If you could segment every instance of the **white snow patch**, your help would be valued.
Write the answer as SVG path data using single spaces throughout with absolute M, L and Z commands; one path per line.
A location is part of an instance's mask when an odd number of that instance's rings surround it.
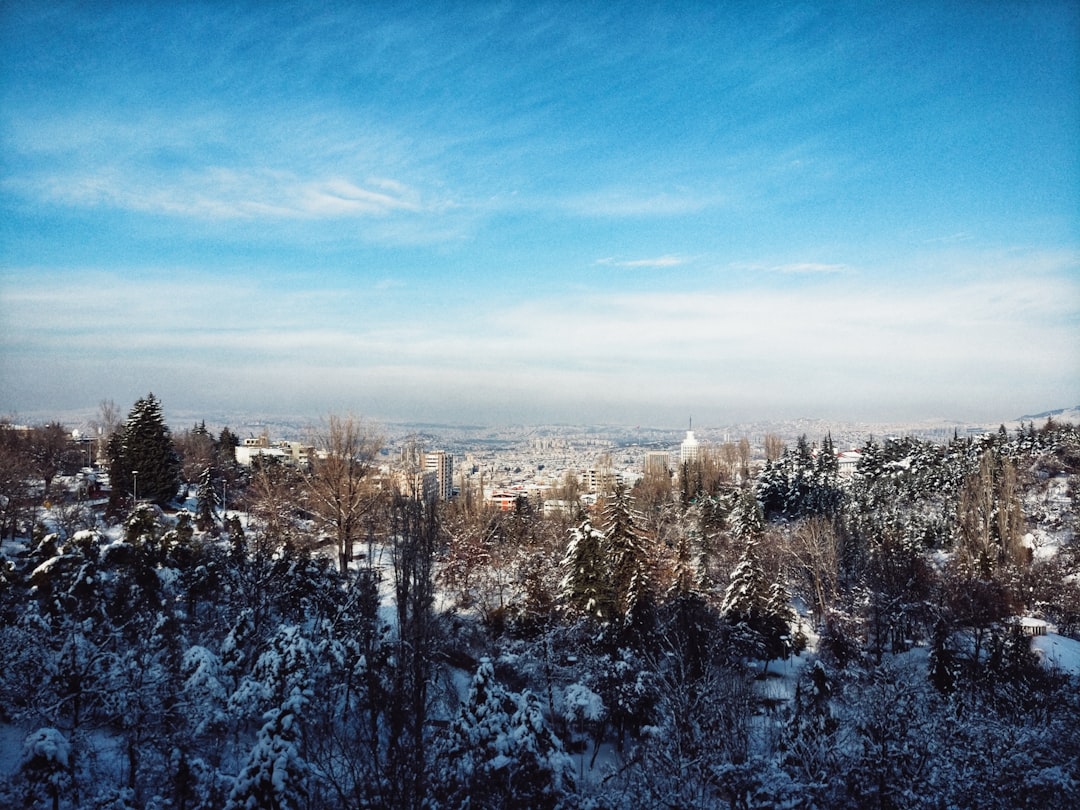
M 34 761 L 45 761 L 54 763 L 63 768 L 68 768 L 71 745 L 59 730 L 51 727 L 44 727 L 28 735 L 23 745 L 22 760 L 25 764 Z
M 1044 666 L 1059 672 L 1074 676 L 1080 676 L 1080 641 L 1068 637 L 1055 634 L 1048 634 L 1044 636 L 1035 636 L 1032 640 L 1031 648 L 1038 655 Z

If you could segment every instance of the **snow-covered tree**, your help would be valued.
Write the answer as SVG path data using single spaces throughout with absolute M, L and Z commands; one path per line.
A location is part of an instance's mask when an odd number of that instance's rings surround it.
M 60 731 L 51 727 L 43 727 L 30 734 L 24 741 L 19 766 L 19 775 L 23 784 L 25 807 L 33 806 L 40 797 L 46 799 L 53 810 L 59 810 L 61 797 L 72 787 L 71 766 L 72 751 L 70 743 Z
M 236 779 L 224 810 L 300 810 L 305 809 L 309 786 L 310 769 L 301 752 L 301 717 L 309 700 L 295 688 L 280 707 L 272 709 L 264 715 L 264 723 L 258 732 L 255 744 Z
M 510 764 L 507 756 L 513 700 L 496 680 L 491 660 L 486 658 L 481 660 L 472 680 L 468 695 L 436 752 L 437 767 L 434 790 L 436 806 L 448 810 L 465 810 L 471 807 L 499 807 L 508 798 L 505 794 L 507 783 L 502 772 Z
M 786 589 L 778 582 L 768 583 L 754 542 L 750 542 L 733 572 L 720 608 L 721 615 L 736 628 L 748 630 L 753 636 L 746 640 L 758 649 L 758 656 L 764 660 L 766 670 L 771 660 L 786 655 L 790 650 L 790 624 L 795 618 Z
M 437 769 L 433 801 L 436 807 L 446 809 L 527 807 L 544 809 L 556 807 L 573 784 L 570 760 L 560 741 L 545 724 L 537 697 L 527 690 L 517 697 L 506 692 L 496 680 L 491 660 L 483 659 L 472 680 L 468 697 L 460 709 L 437 753 Z
M 604 536 L 604 548 L 609 567 L 609 580 L 614 590 L 616 617 L 623 625 L 644 634 L 650 629 L 654 619 L 653 613 L 655 598 L 651 556 L 647 538 L 639 528 L 642 522 L 634 511 L 628 490 L 619 482 L 602 510 L 602 532 Z
M 123 428 L 109 444 L 110 476 L 114 491 L 119 490 L 139 499 L 163 505 L 175 497 L 181 482 L 181 463 L 173 444 L 170 431 L 164 421 L 161 404 L 152 393 L 136 401 Z
M 196 498 L 196 515 L 195 519 L 196 525 L 200 531 L 206 531 L 212 528 L 217 518 L 217 509 L 220 504 L 219 496 L 215 483 L 212 467 L 206 466 L 200 474 Z
M 561 596 L 572 611 L 602 622 L 610 621 L 615 612 L 614 593 L 608 571 L 605 540 L 603 533 L 592 526 L 590 519 L 586 517 L 576 526 L 571 528 L 569 543 L 562 564 L 564 574 L 561 583 Z

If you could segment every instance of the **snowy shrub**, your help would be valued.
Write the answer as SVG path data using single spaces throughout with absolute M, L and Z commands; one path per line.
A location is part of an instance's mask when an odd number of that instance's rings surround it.
M 23 784 L 25 801 L 28 806 L 41 798 L 47 798 L 54 809 L 58 807 L 60 796 L 71 787 L 71 744 L 56 728 L 46 727 L 29 734 L 23 744 L 19 766 L 19 775 Z

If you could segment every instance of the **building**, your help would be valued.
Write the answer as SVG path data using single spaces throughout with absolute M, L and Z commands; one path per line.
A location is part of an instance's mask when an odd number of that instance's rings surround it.
M 580 480 L 583 488 L 587 493 L 603 495 L 612 492 L 617 485 L 625 484 L 624 476 L 608 467 L 602 468 L 592 468 L 584 470 L 580 476 Z
M 840 478 L 846 480 L 851 479 L 854 475 L 861 457 L 861 453 L 857 450 L 851 450 L 842 452 L 837 454 L 838 474 Z
M 453 462 L 451 454 L 442 451 L 423 452 L 421 465 L 425 475 L 432 474 L 435 480 L 435 497 L 442 500 L 449 499 L 453 496 Z
M 680 447 L 680 465 L 691 463 L 695 463 L 701 459 L 701 447 L 692 430 L 688 430 L 685 438 Z
M 645 457 L 643 470 L 645 477 L 656 477 L 669 475 L 670 471 L 670 453 L 662 451 L 647 451 Z
M 269 439 L 263 437 L 255 438 L 245 439 L 243 444 L 235 448 L 235 460 L 242 466 L 251 466 L 255 457 L 262 457 L 268 459 L 274 459 L 285 464 L 302 467 L 307 465 L 315 454 L 315 448 L 299 442 L 280 440 L 276 445 L 270 443 Z
M 260 457 L 264 459 L 273 459 L 284 464 L 290 457 L 286 451 L 278 447 L 272 447 L 268 445 L 250 444 L 246 443 L 235 448 L 235 459 L 238 464 L 245 467 L 251 467 L 256 457 Z

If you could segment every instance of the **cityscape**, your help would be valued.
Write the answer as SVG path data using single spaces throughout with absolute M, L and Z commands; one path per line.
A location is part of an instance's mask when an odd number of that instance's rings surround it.
M 1080 2 L 929 0 L 911 3 L 567 0 L 114 2 L 0 1 L 0 808 L 123 810 L 1074 810 L 1080 803 Z

